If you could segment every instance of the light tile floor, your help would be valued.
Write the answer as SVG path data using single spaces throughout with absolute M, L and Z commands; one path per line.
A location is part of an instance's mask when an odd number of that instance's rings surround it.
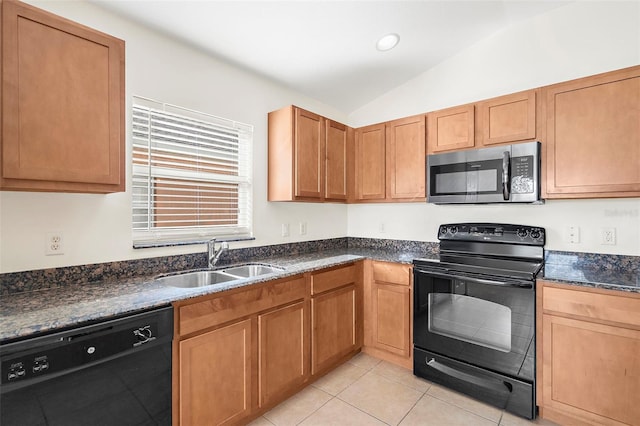
M 544 425 L 551 426 L 556 424 L 540 419 L 529 421 L 440 386 L 414 376 L 411 371 L 362 353 L 360 353 L 344 364 L 252 422 L 250 426 L 327 425 L 365 425 L 476 426 L 513 426 Z

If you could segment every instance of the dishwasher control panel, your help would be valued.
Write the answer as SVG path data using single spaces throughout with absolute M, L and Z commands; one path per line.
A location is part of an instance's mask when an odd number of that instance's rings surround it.
M 41 378 L 59 375 L 96 363 L 145 349 L 171 340 L 173 333 L 173 321 L 172 310 L 159 312 L 138 314 L 127 318 L 118 319 L 32 338 L 0 346 L 0 383 L 4 386 L 42 380 Z

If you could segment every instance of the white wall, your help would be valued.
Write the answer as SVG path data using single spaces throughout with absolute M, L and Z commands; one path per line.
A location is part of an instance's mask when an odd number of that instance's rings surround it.
M 232 244 L 232 248 L 346 236 L 390 238 L 435 241 L 437 225 L 441 223 L 480 220 L 540 225 L 548 229 L 550 249 L 640 255 L 640 203 L 639 199 L 607 200 L 554 201 L 542 206 L 438 206 L 422 204 L 356 205 L 285 203 L 266 203 L 266 112 L 293 103 L 352 126 L 359 126 L 451 106 L 640 63 L 640 9 L 637 2 L 577 2 L 521 24 L 481 42 L 348 116 L 332 108 L 214 59 L 202 53 L 122 19 L 94 5 L 79 1 L 28 1 L 34 5 L 126 40 L 127 158 L 131 156 L 129 136 L 131 96 L 135 94 L 254 124 L 254 242 Z M 10 192 L 0 192 L 0 273 L 204 251 L 202 246 L 132 250 L 130 224 L 130 192 L 106 195 Z M 45 235 L 50 231 L 61 231 L 64 237 L 65 255 L 44 256 Z M 618 229 L 618 244 L 614 246 L 599 245 L 599 227 L 612 226 Z M 581 226 L 582 242 L 578 244 L 562 243 L 563 228 L 569 225 Z M 280 237 L 281 223 L 291 223 L 291 238 Z M 300 220 L 308 222 L 308 235 L 301 236 L 297 233 Z M 380 223 L 385 223 L 385 233 L 379 233 Z M 181 84 L 169 83 L 175 78 L 182 78 Z
M 149 30 L 133 24 L 94 5 L 80 1 L 31 1 L 32 5 L 126 40 L 127 160 L 130 160 L 130 108 L 132 95 L 139 95 L 229 118 L 254 125 L 254 242 L 230 243 L 232 248 L 346 236 L 346 206 L 337 204 L 266 203 L 266 180 L 267 112 L 293 103 L 344 123 L 347 116 L 331 107 L 302 96 L 255 75 L 242 71 Z M 198 245 L 174 248 L 132 250 L 130 172 L 127 168 L 127 192 L 107 195 L 13 192 L 0 191 L 0 272 L 10 272 L 204 251 L 204 246 Z M 64 254 L 59 256 L 45 256 L 44 251 L 46 232 L 61 231 L 64 239 Z M 280 237 L 280 223 L 291 223 L 291 237 Z M 299 221 L 306 221 L 308 230 L 304 237 L 298 234 Z
M 435 110 L 594 74 L 640 64 L 640 2 L 575 2 L 514 26 L 478 43 L 349 115 L 349 124 L 355 127 Z M 348 236 L 436 241 L 437 226 L 442 223 L 480 221 L 512 223 L 544 226 L 548 232 L 547 249 L 634 255 L 640 255 L 640 198 L 629 199 L 573 200 L 550 201 L 540 206 L 439 206 L 427 204 L 379 205 L 349 205 L 348 210 Z M 616 227 L 618 240 L 616 246 L 600 244 L 601 227 Z M 563 232 L 567 226 L 580 226 L 581 242 L 572 244 L 564 241 Z M 385 233 L 380 232 L 380 223 L 385 225 Z

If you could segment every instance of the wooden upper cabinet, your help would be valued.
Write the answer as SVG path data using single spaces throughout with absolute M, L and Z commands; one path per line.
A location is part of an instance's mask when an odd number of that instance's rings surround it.
M 2 154 L 0 188 L 4 190 L 79 192 L 107 193 L 125 191 L 125 171 L 124 68 L 125 54 L 124 41 L 15 0 L 6 0 L 1 2 L 2 10 Z
M 268 114 L 268 201 L 346 201 L 348 194 L 348 158 L 352 135 L 350 129 L 346 126 L 295 106 L 289 106 Z
M 385 124 L 383 123 L 356 129 L 355 136 L 355 167 L 356 171 L 355 180 L 356 191 L 355 198 L 358 200 L 384 200 L 386 197 L 386 149 Z
M 536 139 L 536 90 L 523 92 L 499 97 L 479 103 L 477 107 L 480 120 L 480 126 L 481 130 L 476 136 L 479 145 L 491 145 Z
M 339 200 L 346 201 L 348 194 L 347 178 L 348 168 L 349 131 L 348 127 L 340 123 L 327 119 L 325 127 L 326 131 L 325 147 L 326 175 L 325 190 L 324 197 L 328 200 Z
M 546 186 L 547 198 L 638 197 L 640 192 L 640 66 L 620 70 L 542 88 L 546 111 Z
M 427 127 L 428 136 L 427 137 L 428 151 L 431 153 L 452 150 L 471 148 L 475 146 L 475 106 L 471 104 L 441 110 L 429 113 L 427 117 L 428 122 Z
M 494 98 L 473 104 L 455 107 L 433 112 L 428 114 L 428 152 L 433 153 L 519 142 L 536 139 L 537 131 L 537 102 L 537 89 Z
M 386 123 L 386 153 L 387 197 L 393 199 L 418 199 L 423 202 L 425 195 L 425 170 L 426 154 L 425 115 L 419 115 Z
M 297 197 L 322 198 L 324 166 L 323 168 L 324 158 L 324 121 L 321 116 L 299 108 L 295 108 L 294 118 L 295 122 L 294 147 L 294 195 Z

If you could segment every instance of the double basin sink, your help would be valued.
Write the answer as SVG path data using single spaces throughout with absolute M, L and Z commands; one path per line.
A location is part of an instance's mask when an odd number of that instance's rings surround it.
M 155 280 L 159 284 L 173 287 L 186 288 L 207 287 L 222 284 L 227 284 L 232 281 L 237 281 L 284 271 L 284 268 L 271 265 L 257 264 L 252 263 L 250 264 L 238 265 L 216 270 L 202 270 L 185 272 L 162 276 Z

